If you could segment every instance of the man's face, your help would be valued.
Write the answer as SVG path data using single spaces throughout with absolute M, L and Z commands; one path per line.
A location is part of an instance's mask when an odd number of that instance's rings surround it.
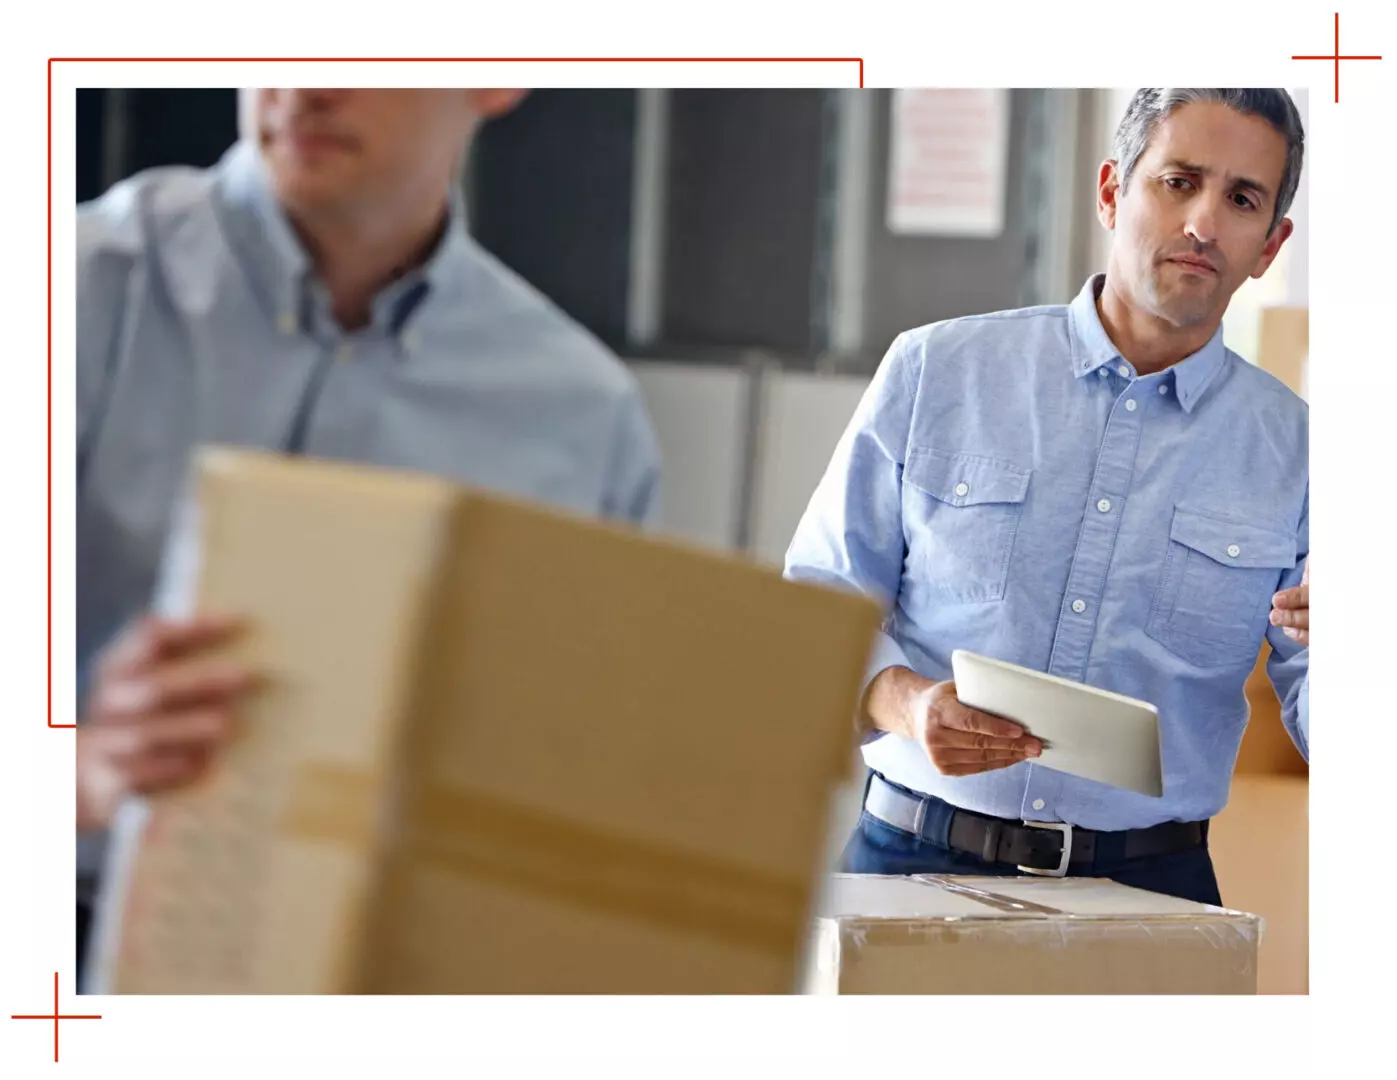
M 291 211 L 306 214 L 351 213 L 409 199 L 439 197 L 478 119 L 504 112 L 522 96 L 519 92 L 457 89 L 261 89 L 254 91 L 250 120 L 255 136 L 271 172 L 278 197 Z
M 1104 225 L 1114 230 L 1110 274 L 1128 301 L 1177 327 L 1196 326 L 1220 319 L 1236 289 L 1249 277 L 1261 277 L 1293 228 L 1287 218 L 1270 231 L 1286 157 L 1286 139 L 1264 119 L 1242 114 L 1221 103 L 1197 102 L 1179 108 L 1157 126 L 1123 193 L 1114 162 L 1103 164 L 1099 180 L 1098 213 Z

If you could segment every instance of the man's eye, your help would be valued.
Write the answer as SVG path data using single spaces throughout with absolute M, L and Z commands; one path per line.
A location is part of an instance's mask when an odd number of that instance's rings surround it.
M 1233 196 L 1235 205 L 1243 209 L 1252 210 L 1256 209 L 1256 205 L 1254 201 L 1246 195 L 1241 193 L 1237 193 Z
M 1186 190 L 1192 186 L 1189 180 L 1183 177 L 1171 176 L 1164 179 L 1166 186 L 1173 190 L 1179 191 Z

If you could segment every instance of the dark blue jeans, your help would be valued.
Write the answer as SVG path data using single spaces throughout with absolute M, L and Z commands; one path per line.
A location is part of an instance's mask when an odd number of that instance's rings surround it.
M 929 808 L 922 837 L 902 830 L 864 812 L 842 855 L 840 869 L 848 873 L 893 875 L 938 874 L 1016 876 L 1022 873 L 1013 867 L 992 863 L 945 847 L 945 836 L 949 826 L 950 809 L 943 804 Z M 1221 907 L 1221 900 L 1207 844 L 1175 854 L 1129 859 L 1109 850 L 1111 844 L 1101 844 L 1093 865 L 1069 870 L 1070 875 L 1106 878 L 1128 886 Z

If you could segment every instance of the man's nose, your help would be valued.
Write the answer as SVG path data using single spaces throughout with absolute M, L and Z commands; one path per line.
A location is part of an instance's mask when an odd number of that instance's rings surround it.
M 1219 209 L 1214 199 L 1201 195 L 1191 203 L 1185 225 L 1185 233 L 1199 245 L 1209 246 L 1217 242 L 1218 233 Z
M 290 115 L 331 112 L 336 111 L 353 91 L 346 89 L 302 88 L 277 90 L 278 104 Z

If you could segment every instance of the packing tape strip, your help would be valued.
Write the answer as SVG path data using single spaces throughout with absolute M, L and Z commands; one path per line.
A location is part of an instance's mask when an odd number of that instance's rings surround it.
M 318 764 L 297 769 L 291 789 L 291 797 L 281 822 L 281 831 L 301 838 L 333 843 L 365 851 L 372 849 L 378 842 L 384 784 L 379 776 L 368 771 Z
M 913 875 L 914 880 L 940 888 L 946 891 L 969 897 L 997 910 L 1019 914 L 1053 916 L 1063 916 L 1069 913 L 1053 907 L 1011 897 L 973 886 L 946 875 Z
M 383 835 L 391 840 L 390 865 L 420 860 L 424 865 L 544 895 L 608 914 L 625 916 L 775 954 L 794 957 L 803 939 L 809 896 L 802 882 L 584 826 L 557 815 L 523 809 L 489 798 L 458 791 L 407 792 L 392 833 L 379 831 L 386 790 L 380 776 L 317 764 L 300 769 L 281 828 L 288 835 L 370 851 Z

